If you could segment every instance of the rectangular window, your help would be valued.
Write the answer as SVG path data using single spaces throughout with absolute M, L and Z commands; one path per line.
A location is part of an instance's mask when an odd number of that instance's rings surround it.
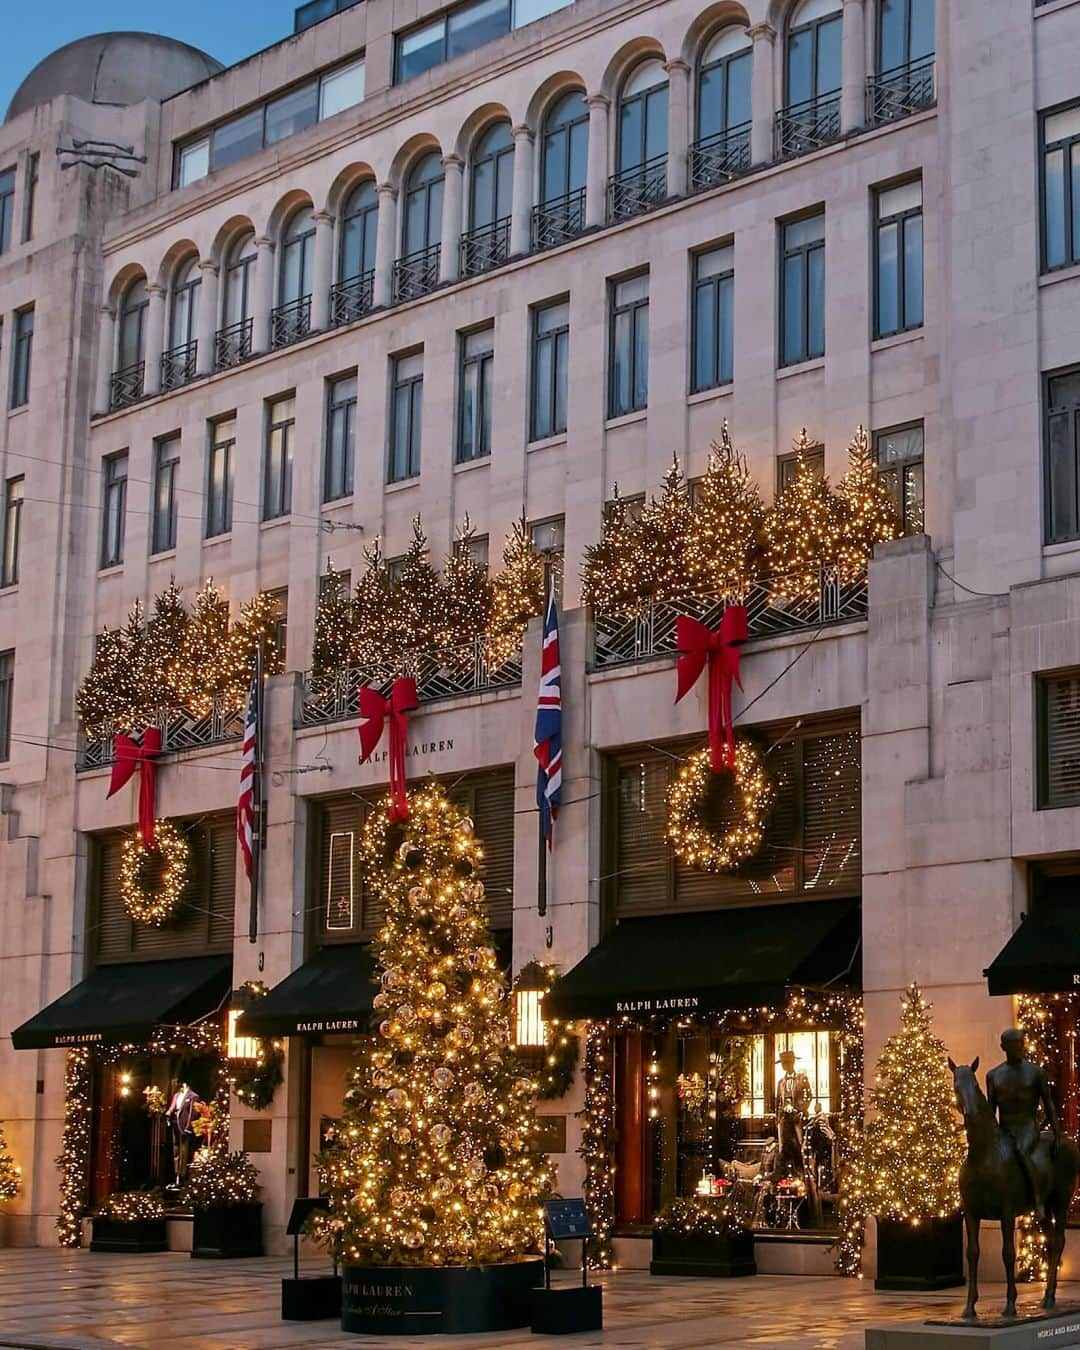
M 365 90 L 365 62 L 359 61 L 337 70 L 323 77 L 320 83 L 318 120 L 324 120 L 363 101 Z
M 874 434 L 874 449 L 881 480 L 888 489 L 905 535 L 921 534 L 924 530 L 924 430 L 922 422 L 879 431 Z
M 295 420 L 295 397 L 291 395 L 267 403 L 267 415 L 263 494 L 263 521 L 287 516 L 291 510 L 292 466 L 293 441 Z
M 569 302 L 561 300 L 533 310 L 530 440 L 539 440 L 565 433 L 567 428 L 567 396 L 569 337 Z
M 180 435 L 174 435 L 158 441 L 155 446 L 154 457 L 151 535 L 151 554 L 157 554 L 173 550 L 176 546 L 178 513 L 178 477 L 180 458 Z
M 13 226 L 16 170 L 13 167 L 0 171 L 0 255 L 11 247 Z
M 266 104 L 265 113 L 265 145 L 273 144 L 314 124 L 318 119 L 319 95 L 318 80 L 313 80 L 308 83 L 293 89 Z
M 1080 673 L 1074 670 L 1036 677 L 1037 749 L 1037 809 L 1050 809 L 1080 805 Z
M 459 54 L 472 50 L 503 35 L 567 6 L 573 0 L 471 0 L 437 19 L 396 37 L 394 84 L 404 82 Z
M 813 216 L 795 221 L 781 223 L 781 338 L 780 365 L 786 366 L 823 356 L 825 351 L 825 214 L 820 212 Z
M 103 569 L 123 563 L 126 517 L 126 495 L 129 453 L 125 450 L 103 458 L 103 492 L 102 531 L 100 564 Z
M 263 147 L 263 108 L 259 107 L 219 125 L 213 130 L 210 170 L 217 170 L 252 154 Z
M 390 421 L 390 439 L 387 480 L 391 483 L 405 480 L 419 474 L 420 468 L 423 377 L 423 352 L 405 356 L 393 358 Z
M 450 14 L 447 19 L 446 59 L 451 59 L 455 56 L 474 49 L 510 31 L 510 0 L 475 0 L 475 2 Z
M 777 492 L 781 492 L 794 481 L 799 457 L 797 453 L 787 453 L 777 457 Z M 814 478 L 819 481 L 825 478 L 825 455 L 823 445 L 810 446 L 803 454 L 803 458 L 808 465 Z
M 230 532 L 232 528 L 233 500 L 234 455 L 236 436 L 236 417 L 229 417 L 210 424 L 207 484 L 207 504 L 206 537 L 211 538 Z
M 695 255 L 693 262 L 692 343 L 692 393 L 729 384 L 733 378 L 734 247 L 730 245 Z
M 284 670 L 287 652 L 288 603 L 288 587 L 268 591 L 268 598 L 272 610 L 271 651 L 267 653 L 267 664 L 270 669 Z
M 29 400 L 34 328 L 34 306 L 15 312 L 14 321 L 14 333 L 9 407 L 13 409 L 25 405 Z
M 875 313 L 874 336 L 878 338 L 921 327 L 924 321 L 922 186 L 920 179 L 893 187 L 877 190 L 874 195 L 875 223 L 874 243 L 875 263 Z
M 3 543 L 2 567 L 0 571 L 0 586 L 7 587 L 17 584 L 19 577 L 19 566 L 21 523 L 24 494 L 24 476 L 20 475 L 7 480 L 4 492 Z
M 395 83 L 402 83 L 446 61 L 446 18 L 439 19 L 409 33 L 400 35 L 396 42 Z
M 530 537 L 533 547 L 543 560 L 545 565 L 545 590 L 553 581 L 557 598 L 561 600 L 563 570 L 565 547 L 565 516 L 559 515 L 529 524 Z
M 294 11 L 294 31 L 299 32 L 335 14 L 351 7 L 360 0 L 309 0 L 309 3 L 302 5 Z
M 477 332 L 461 335 L 459 339 L 459 408 L 457 462 L 462 463 L 489 456 L 491 452 L 491 415 L 493 396 L 494 329 L 488 328 Z
M 1080 538 L 1080 404 L 1080 366 L 1047 375 L 1045 389 L 1044 453 L 1046 490 L 1046 540 L 1049 544 Z
M 1042 153 L 1042 236 L 1043 270 L 1051 270 L 1080 262 L 1080 103 L 1071 107 L 1041 116 Z
M 14 649 L 9 649 L 0 653 L 0 760 L 10 760 L 13 713 L 14 672 Z
M 355 430 L 357 396 L 357 376 L 353 373 L 327 382 L 327 417 L 324 472 L 324 493 L 323 500 L 327 502 L 350 496 L 354 487 Z
M 24 172 L 24 192 L 22 230 L 22 243 L 32 240 L 35 224 L 35 212 L 40 160 L 38 152 L 28 154 Z
M 206 176 L 210 170 L 210 138 L 206 136 L 182 148 L 179 153 L 177 181 L 180 188 Z
M 609 417 L 617 417 L 645 408 L 647 404 L 648 380 L 648 340 L 649 278 L 646 273 L 610 284 Z

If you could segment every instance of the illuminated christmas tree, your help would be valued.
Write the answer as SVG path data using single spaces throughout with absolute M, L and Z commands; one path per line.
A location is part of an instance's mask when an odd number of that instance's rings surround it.
M 953 1214 L 959 1208 L 958 1175 L 965 1153 L 963 1127 L 955 1107 L 954 1092 L 944 1044 L 931 1031 L 931 1007 L 914 982 L 901 1000 L 901 1024 L 899 1032 L 888 1039 L 878 1060 L 874 1085 L 867 1094 L 877 1114 L 865 1125 L 865 1161 L 863 1175 L 866 1211 L 882 1218 L 916 1222 Z
M 613 499 L 605 506 L 600 541 L 586 548 L 582 570 L 582 602 L 603 616 L 630 618 L 640 613 L 643 603 L 638 584 L 638 561 L 640 554 L 640 534 L 637 521 L 631 518 L 616 485 Z
M 147 706 L 157 708 L 173 708 L 178 701 L 176 687 L 179 654 L 182 648 L 189 616 L 181 592 L 172 579 L 169 585 L 155 597 L 141 648 L 140 669 L 143 681 L 142 696 Z
M 406 674 L 414 670 L 416 657 L 423 653 L 430 653 L 438 647 L 445 609 L 445 595 L 440 575 L 430 562 L 427 539 L 419 515 L 413 517 L 411 542 L 400 562 L 391 586 L 384 638 L 384 650 L 396 657 L 394 674 Z
M 637 540 L 636 561 L 638 592 L 643 602 L 678 599 L 691 594 L 692 586 L 688 566 L 687 542 L 691 520 L 690 495 L 677 456 L 664 476 L 659 498 L 652 497 L 643 509 L 635 531 Z
M 776 596 L 785 599 L 814 598 L 819 594 L 821 573 L 837 565 L 842 527 L 842 509 L 826 478 L 818 477 L 807 454 L 810 444 L 805 427 L 794 443 L 795 473 L 788 485 L 779 493 L 764 519 L 765 564 Z
M 391 590 L 388 570 L 381 549 L 380 541 L 377 537 L 364 551 L 365 569 L 355 589 L 354 604 L 354 641 L 350 664 L 358 666 L 365 672 L 375 672 L 386 659 L 387 624 L 390 606 Z
M 491 590 L 486 560 L 481 561 L 476 558 L 476 533 L 467 514 L 448 555 L 443 573 L 444 594 L 438 646 L 445 652 L 444 658 L 452 663 L 468 665 L 473 661 L 475 642 L 486 633 L 490 618 Z
M 21 1184 L 21 1172 L 12 1155 L 2 1126 L 0 1126 L 0 1201 L 12 1198 L 18 1194 Z
M 223 659 L 229 643 L 229 604 L 209 578 L 196 596 L 184 635 L 177 675 L 177 691 L 181 704 L 197 716 L 205 715 L 212 708 L 215 695 L 229 682 L 231 663 Z
M 764 514 L 764 507 L 745 460 L 732 446 L 726 420 L 722 428 L 720 445 L 713 444 L 707 471 L 698 484 L 686 544 L 686 564 L 690 585 L 697 591 L 739 599 L 743 597 L 757 574 L 760 536 Z
M 859 425 L 848 448 L 849 467 L 838 483 L 837 494 L 841 504 L 842 520 L 837 563 L 840 581 L 845 584 L 858 580 L 865 575 L 876 543 L 897 538 L 900 528 L 892 498 L 881 479 L 871 452 L 869 438 L 864 427 Z
M 493 666 L 501 663 L 520 651 L 528 621 L 542 612 L 545 599 L 545 561 L 533 545 L 525 518 L 523 515 L 514 525 L 503 548 L 503 569 L 492 582 L 492 605 L 489 632 L 489 653 Z
M 226 649 L 221 656 L 228 673 L 221 690 L 228 707 L 245 707 L 258 653 L 262 655 L 262 674 L 270 677 L 284 671 L 284 653 L 280 648 L 278 637 L 279 612 L 275 600 L 268 592 L 259 591 L 245 603 L 230 630 Z
M 518 1072 L 512 1047 L 507 983 L 499 968 L 485 916 L 479 872 L 483 854 L 470 822 L 434 782 L 410 794 L 410 818 L 403 826 L 390 824 L 385 802 L 368 819 L 360 849 L 366 883 L 385 906 L 385 919 L 376 943 L 381 987 L 374 1001 L 381 1019 L 376 1050 L 362 1049 L 346 1096 L 344 1113 L 319 1161 L 331 1214 L 318 1222 L 320 1235 L 338 1260 L 379 1264 L 445 1265 L 496 1262 L 540 1250 L 541 1202 L 552 1186 L 547 1162 L 539 1151 L 533 1107 L 536 1085 Z
M 312 651 L 311 684 L 313 692 L 320 693 L 332 687 L 337 676 L 350 667 L 356 638 L 355 629 L 355 607 L 343 572 L 335 568 L 328 558 L 326 572 L 321 580 L 316 606 L 314 638 Z

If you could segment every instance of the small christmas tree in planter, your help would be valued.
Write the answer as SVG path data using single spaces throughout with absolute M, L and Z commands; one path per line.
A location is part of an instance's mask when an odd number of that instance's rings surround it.
M 2 1211 L 4 1201 L 14 1198 L 21 1190 L 21 1171 L 11 1152 L 2 1126 L 0 1126 L 0 1211 Z M 0 1226 L 0 1245 L 6 1245 L 8 1239 L 6 1231 Z M 0 1223 L 6 1223 L 6 1219 L 0 1219 Z
M 914 982 L 901 1000 L 901 1029 L 886 1042 L 878 1061 L 875 1083 L 868 1096 L 877 1113 L 865 1126 L 866 1209 L 876 1216 L 878 1251 L 876 1289 L 940 1289 L 963 1284 L 963 1223 L 959 1208 L 958 1175 L 964 1155 L 963 1131 L 955 1106 L 945 1047 L 931 1030 L 931 1007 Z
M 90 1248 L 92 1252 L 128 1253 L 162 1252 L 168 1249 L 164 1203 L 161 1189 L 114 1192 L 106 1198 L 92 1218 L 92 1237 Z
M 753 1228 L 754 1195 L 748 1182 L 729 1182 L 723 1195 L 678 1199 L 659 1214 L 653 1229 L 650 1274 L 731 1277 L 756 1275 Z
M 193 1237 L 191 1254 L 193 1258 L 225 1258 L 259 1256 L 264 1254 L 261 1219 L 262 1205 L 258 1198 L 258 1172 L 245 1153 L 202 1149 L 193 1161 L 185 1196 L 193 1211 Z
M 386 904 L 386 918 L 377 943 L 381 988 L 374 1001 L 382 1019 L 377 1050 L 362 1052 L 345 1103 L 344 1114 L 319 1162 L 331 1213 L 315 1219 L 317 1233 L 343 1267 L 342 1329 L 370 1333 L 478 1332 L 526 1325 L 531 1290 L 541 1280 L 541 1202 L 551 1187 L 548 1167 L 538 1148 L 533 1106 L 535 1087 L 514 1065 L 505 980 L 497 965 L 483 908 L 483 887 L 476 876 L 483 856 L 470 822 L 434 783 L 410 794 L 410 820 L 392 826 L 384 803 L 366 824 L 361 851 L 368 884 Z

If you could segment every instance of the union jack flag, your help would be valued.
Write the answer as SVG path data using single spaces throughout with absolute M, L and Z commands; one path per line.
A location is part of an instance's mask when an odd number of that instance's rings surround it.
M 542 834 L 550 850 L 552 845 L 553 825 L 561 801 L 562 779 L 562 726 L 561 675 L 558 618 L 554 589 L 552 585 L 544 620 L 541 665 L 534 736 L 534 754 L 538 762 L 537 796 Z
M 258 721 L 259 679 L 257 671 L 252 680 L 247 706 L 243 734 L 241 780 L 237 805 L 237 834 L 242 854 L 245 873 L 250 880 L 252 876 L 254 832 L 253 828 L 258 748 Z

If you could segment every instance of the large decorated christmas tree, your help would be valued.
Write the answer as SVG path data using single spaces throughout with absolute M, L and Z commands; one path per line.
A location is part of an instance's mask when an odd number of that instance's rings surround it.
M 552 1185 L 547 1162 L 538 1149 L 534 1113 L 535 1083 L 521 1075 L 512 1052 L 507 982 L 499 970 L 483 908 L 482 853 L 471 823 L 435 783 L 409 793 L 410 819 L 391 825 L 385 803 L 371 815 L 360 848 L 367 883 L 386 908 L 377 946 L 380 987 L 374 1001 L 380 1020 L 375 1050 L 360 1053 L 342 1114 L 320 1163 L 331 1214 L 319 1224 L 320 1237 L 344 1264 L 456 1265 L 500 1262 L 540 1250 L 542 1201 Z

